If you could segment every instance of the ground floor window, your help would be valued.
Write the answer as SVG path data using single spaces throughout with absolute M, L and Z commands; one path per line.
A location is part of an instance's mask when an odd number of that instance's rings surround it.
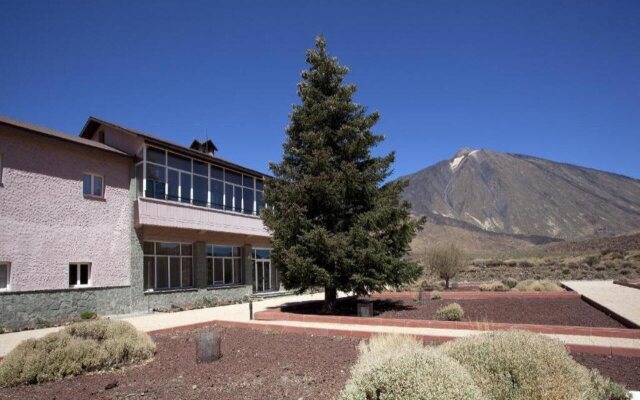
M 10 267 L 9 263 L 0 263 L 0 291 L 5 291 L 10 290 Z
M 163 242 L 144 242 L 144 290 L 183 288 L 189 288 L 193 286 L 193 246 L 189 243 Z
M 69 287 L 75 287 L 90 286 L 91 263 L 69 263 Z
M 240 247 L 232 246 L 221 246 L 209 244 L 207 246 L 207 285 L 212 286 L 238 284 L 242 283 L 241 251 Z

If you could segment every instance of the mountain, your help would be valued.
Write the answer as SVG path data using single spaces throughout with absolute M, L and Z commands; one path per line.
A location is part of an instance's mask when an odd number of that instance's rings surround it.
M 551 161 L 530 156 L 483 150 L 461 149 L 454 157 L 399 179 L 408 180 L 409 184 L 402 195 L 412 204 L 414 214 L 427 216 L 430 226 L 446 226 L 449 235 L 455 235 L 455 229 L 474 233 L 474 238 L 493 238 L 498 241 L 502 241 L 501 237 L 536 244 L 557 240 L 574 240 L 592 237 L 617 235 L 640 230 L 640 180 L 583 167 Z

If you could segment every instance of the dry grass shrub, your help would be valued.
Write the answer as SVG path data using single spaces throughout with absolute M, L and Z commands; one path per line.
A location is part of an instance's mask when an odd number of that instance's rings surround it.
M 524 281 L 520 282 L 515 286 L 513 290 L 525 292 L 533 291 L 538 292 L 545 292 L 564 291 L 557 283 L 547 280 L 535 280 L 529 279 Z
M 436 312 L 435 316 L 437 320 L 446 321 L 460 321 L 464 315 L 464 311 L 462 307 L 457 303 L 452 303 L 439 308 Z
M 431 300 L 436 300 L 441 299 L 441 294 L 440 292 L 436 290 L 431 293 Z
M 411 337 L 395 335 L 384 335 L 374 337 L 360 345 L 360 356 L 352 371 L 352 376 L 340 396 L 340 400 L 360 400 L 377 399 L 400 400 L 433 400 L 439 399 L 463 400 L 482 400 L 483 396 L 468 373 L 461 365 L 435 349 L 427 349 L 417 340 Z
M 30 339 L 21 343 L 0 362 L 0 387 L 28 384 L 59 380 L 72 375 L 77 375 L 85 372 L 108 369 L 148 359 L 155 353 L 155 344 L 148 335 L 137 330 L 128 322 L 104 319 L 73 324 L 58 332 L 52 333 L 40 339 Z
M 479 288 L 480 291 L 507 291 L 510 289 L 501 282 L 495 281 L 487 283 L 485 283 L 480 285 Z
M 441 350 L 464 366 L 470 372 L 478 386 L 488 399 L 499 400 L 598 400 L 607 399 L 604 389 L 596 384 L 592 373 L 572 359 L 561 342 L 541 335 L 522 331 L 501 331 L 462 338 L 442 345 Z

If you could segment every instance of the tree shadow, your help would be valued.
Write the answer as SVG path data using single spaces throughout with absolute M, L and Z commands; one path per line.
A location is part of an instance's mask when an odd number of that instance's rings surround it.
M 355 297 L 348 297 L 338 299 L 334 312 L 330 313 L 326 313 L 323 309 L 323 301 L 310 301 L 286 304 L 280 309 L 284 312 L 300 314 L 323 315 L 352 316 L 357 316 L 357 302 L 365 300 Z M 384 299 L 376 299 L 374 300 L 367 300 L 373 304 L 373 311 L 375 317 L 386 312 L 414 310 L 415 307 L 400 300 Z

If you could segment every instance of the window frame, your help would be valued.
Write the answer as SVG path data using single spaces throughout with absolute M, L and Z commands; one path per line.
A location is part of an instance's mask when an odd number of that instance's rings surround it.
M 105 179 L 104 175 L 89 172 L 85 172 L 82 174 L 83 188 L 83 195 L 85 198 L 89 198 L 104 199 L 105 189 Z M 101 178 L 101 191 L 100 195 L 95 195 L 93 192 L 95 182 L 95 178 Z M 90 179 L 90 193 L 88 194 L 84 192 L 84 177 L 89 175 Z
M 3 174 L 4 162 L 3 155 L 4 154 L 0 153 L 0 187 L 4 186 L 3 185 Z
M 5 266 L 6 270 L 6 274 L 7 278 L 6 287 L 3 287 L 5 288 L 0 287 L 0 292 L 6 292 L 11 291 L 11 263 L 9 262 L 4 261 L 0 261 L 0 266 Z
M 147 240 L 143 242 L 143 259 L 151 256 L 154 260 L 153 270 L 154 268 L 153 287 L 145 288 L 144 292 L 164 291 L 173 290 L 186 290 L 196 288 L 195 281 L 194 243 L 185 242 L 167 241 L 151 240 Z M 159 288 L 158 285 L 158 258 L 166 258 L 168 269 L 167 282 L 168 286 Z M 172 287 L 171 284 L 171 258 L 179 258 L 180 262 L 180 269 L 179 273 L 180 279 L 180 285 Z M 158 250 L 157 243 L 177 244 L 180 250 L 180 254 L 176 255 L 158 254 Z M 187 258 L 191 259 L 191 285 L 185 286 L 183 282 L 184 275 L 184 266 L 183 259 Z M 153 243 L 154 250 L 153 254 L 149 254 L 144 251 L 144 243 Z M 183 245 L 191 246 L 191 254 L 182 254 Z M 144 279 L 144 275 L 146 270 L 146 266 L 143 261 L 143 287 L 146 283 L 146 279 Z
M 84 288 L 92 286 L 92 262 L 81 261 L 83 262 L 69 262 L 68 267 L 68 279 L 70 279 L 71 268 L 74 267 L 76 268 L 76 284 L 71 284 L 69 281 L 69 288 Z M 87 284 L 81 284 L 81 266 L 86 265 L 88 269 L 87 280 Z
M 207 162 L 157 146 L 145 144 L 143 149 L 142 188 L 142 198 L 152 198 L 201 207 L 227 211 L 244 215 L 259 216 L 260 210 L 266 206 L 263 197 L 265 176 L 260 176 L 244 173 L 234 169 L 224 167 L 218 164 Z M 155 168 L 164 169 L 164 182 L 165 187 L 163 195 L 157 195 L 154 187 L 152 191 L 149 187 L 148 172 L 149 165 Z M 190 171 L 182 170 L 168 164 L 171 155 L 189 159 L 191 163 Z M 201 201 L 195 198 L 194 182 L 196 177 L 206 179 L 206 202 L 204 202 L 204 192 Z M 174 199 L 169 193 L 169 171 L 178 172 L 178 198 Z M 222 185 L 222 204 L 212 203 L 214 194 L 213 185 L 213 180 Z M 154 161 L 150 161 L 147 153 L 149 149 L 158 152 L 164 152 L 164 164 L 160 164 Z M 190 182 L 188 193 L 183 193 L 183 174 L 189 174 Z M 204 164 L 207 168 L 207 175 L 195 171 L 195 163 Z M 227 172 L 238 175 L 240 184 L 227 180 Z M 222 173 L 222 179 L 212 173 L 212 168 L 220 169 Z M 246 200 L 244 194 L 245 190 L 250 191 Z M 227 194 L 227 186 L 229 185 L 232 193 Z M 244 184 L 250 180 L 251 186 Z M 239 189 L 239 200 L 236 195 Z
M 226 245 L 207 243 L 206 246 L 206 254 L 207 287 L 213 288 L 239 285 L 243 285 L 244 281 L 244 270 L 242 261 L 243 257 L 243 247 L 239 245 Z M 225 260 L 231 260 L 232 279 L 230 283 L 225 283 Z M 231 256 L 215 256 L 215 247 L 222 247 L 231 248 Z M 215 260 L 217 259 L 222 261 L 222 280 L 216 281 L 215 268 Z M 238 262 L 240 275 L 239 280 L 236 281 L 235 272 L 235 263 Z M 209 269 L 211 269 L 211 274 L 212 280 L 209 284 Z M 234 256 L 234 249 L 238 249 L 238 255 Z M 211 257 L 209 254 L 209 250 L 211 247 Z

